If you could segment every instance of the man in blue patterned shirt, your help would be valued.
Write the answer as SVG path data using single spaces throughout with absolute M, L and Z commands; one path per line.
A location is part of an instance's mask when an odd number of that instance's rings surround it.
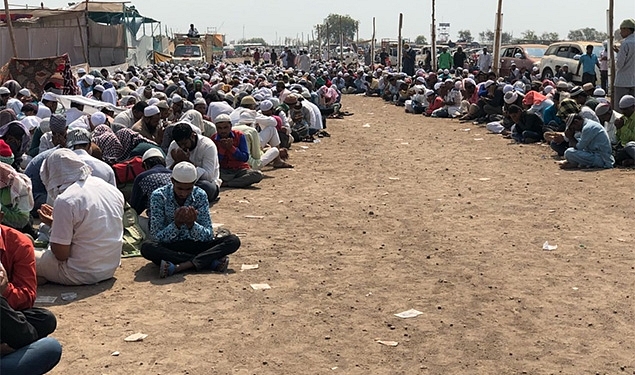
M 206 192 L 195 185 L 197 177 L 197 171 L 194 165 L 188 162 L 180 162 L 172 169 L 172 183 L 154 191 L 150 198 L 150 232 L 154 240 L 142 243 L 141 252 L 143 257 L 160 266 L 159 275 L 162 278 L 194 268 L 196 271 L 211 270 L 218 272 L 225 272 L 229 263 L 228 255 L 237 251 L 240 246 L 240 239 L 234 235 L 229 235 L 221 237 L 214 237 Z

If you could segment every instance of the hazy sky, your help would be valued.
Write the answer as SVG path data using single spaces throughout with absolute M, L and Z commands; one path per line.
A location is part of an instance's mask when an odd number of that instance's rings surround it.
M 235 0 L 225 1 L 211 0 L 131 0 L 142 15 L 159 20 L 175 32 L 186 32 L 192 22 L 202 34 L 209 27 L 215 27 L 226 36 L 227 41 L 243 38 L 243 32 L 246 38 L 261 37 L 271 44 L 277 38 L 294 37 L 304 32 L 307 39 L 314 25 L 318 24 L 330 13 L 349 15 L 360 22 L 360 39 L 370 39 L 372 32 L 372 18 L 376 17 L 376 38 L 397 38 L 399 12 L 404 13 L 403 37 L 414 39 L 417 35 L 424 34 L 429 38 L 431 19 L 431 0 L 415 1 L 345 0 Z M 608 0 L 503 0 L 503 31 L 510 32 L 519 37 L 524 30 L 532 29 L 539 35 L 545 32 L 558 32 L 561 38 L 565 38 L 569 30 L 587 27 L 592 27 L 606 32 Z M 450 23 L 451 39 L 456 40 L 458 30 L 470 29 L 474 38 L 478 40 L 478 33 L 487 29 L 494 29 L 497 0 L 437 0 L 437 21 Z M 635 0 L 615 0 L 616 28 L 623 18 L 635 18 Z M 68 0 L 43 0 L 46 7 L 67 6 Z M 10 0 L 10 4 L 17 4 L 21 0 Z

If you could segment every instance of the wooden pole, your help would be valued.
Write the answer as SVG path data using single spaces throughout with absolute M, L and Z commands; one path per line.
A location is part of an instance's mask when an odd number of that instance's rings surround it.
M 82 51 L 84 59 L 85 59 L 85 63 L 88 65 L 87 49 L 84 41 L 83 30 L 81 26 L 80 19 L 79 17 L 76 18 L 79 31 L 80 39 L 82 47 Z
M 342 17 L 340 14 L 339 18 L 339 22 L 340 40 L 340 61 L 343 61 L 343 42 L 344 38 L 343 36 L 342 21 Z
M 13 53 L 14 57 L 17 58 L 18 56 L 15 38 L 14 31 L 11 18 L 9 7 L 8 0 L 4 0 L 5 13 L 7 26 L 9 31 L 9 33 L 12 45 Z
M 376 50 L 375 41 L 376 34 L 375 25 L 375 17 L 373 17 L 372 27 L 373 29 L 372 33 L 371 46 L 371 65 L 374 69 L 375 59 L 375 48 Z M 383 62 L 380 62 L 380 64 L 383 64 Z
M 398 45 L 397 66 L 397 71 L 401 72 L 402 64 L 402 33 L 403 17 L 403 13 L 399 14 L 398 35 Z
M 431 36 L 431 42 L 430 59 L 433 72 L 437 73 L 437 69 L 436 46 L 436 24 L 435 11 L 436 9 L 435 0 L 432 0 L 432 13 Z
M 330 60 L 330 40 L 329 25 L 327 21 L 326 26 L 326 49 L 327 47 L 326 53 L 327 61 Z
M 494 44 L 492 54 L 493 66 L 492 68 L 493 72 L 499 75 L 500 71 L 499 72 L 500 60 L 500 52 L 502 33 L 502 0 L 498 0 L 498 6 L 496 18 L 496 23 Z
M 615 61 L 614 40 L 614 0 L 609 0 L 608 22 L 609 36 L 609 59 L 610 65 L 609 84 L 608 91 L 610 92 L 610 96 L 613 109 L 617 109 L 619 103 L 616 102 L 615 97 L 615 87 L 614 85 L 616 69 Z

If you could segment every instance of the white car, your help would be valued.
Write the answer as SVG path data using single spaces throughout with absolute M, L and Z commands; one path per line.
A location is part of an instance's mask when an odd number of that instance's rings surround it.
M 567 41 L 565 42 L 557 42 L 550 45 L 545 52 L 541 60 L 540 69 L 543 79 L 552 79 L 563 65 L 567 64 L 569 68 L 569 72 L 573 73 L 573 83 L 580 84 L 582 80 L 582 66 L 578 75 L 576 73 L 578 62 L 581 55 L 586 53 L 586 45 L 593 45 L 593 53 L 599 58 L 603 48 L 602 44 L 597 42 L 573 41 Z M 596 83 L 598 83 L 600 78 L 600 72 L 596 65 Z

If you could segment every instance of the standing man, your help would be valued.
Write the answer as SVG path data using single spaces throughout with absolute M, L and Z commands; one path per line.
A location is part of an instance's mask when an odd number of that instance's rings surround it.
M 173 167 L 171 178 L 171 183 L 153 192 L 150 199 L 150 230 L 152 237 L 157 241 L 149 241 L 142 244 L 141 249 L 142 256 L 160 266 L 159 277 L 164 278 L 193 268 L 197 271 L 209 270 L 219 272 L 226 272 L 229 262 L 228 255 L 237 251 L 240 246 L 240 239 L 234 235 L 229 235 L 221 237 L 214 237 L 206 194 L 203 190 L 194 185 L 198 177 L 197 168 L 189 162 L 180 162 Z
M 624 166 L 631 166 L 635 165 L 635 97 L 628 95 L 623 96 L 618 105 L 620 110 L 624 116 L 615 120 L 616 134 L 618 145 L 618 149 L 616 152 L 616 164 Z
M 415 50 L 411 48 L 409 44 L 404 44 L 404 50 L 402 60 L 402 71 L 409 76 L 414 76 L 415 72 L 415 68 L 416 52 Z
M 190 27 L 188 31 L 187 36 L 193 38 L 197 38 L 200 36 L 199 32 L 194 26 L 194 24 L 190 24 Z
M 453 60 L 454 66 L 455 69 L 459 68 L 463 68 L 467 57 L 466 53 L 463 50 L 461 46 L 459 46 L 453 56 Z
M 278 56 L 274 49 L 272 49 L 271 54 L 271 63 L 275 66 L 279 65 L 278 64 Z
M 488 53 L 488 51 L 486 47 L 483 48 L 483 52 L 478 58 L 477 64 L 478 66 L 480 71 L 487 73 L 490 69 L 492 65 L 492 55 Z
M 613 100 L 614 105 L 620 103 L 621 98 L 626 95 L 630 95 L 635 96 L 635 19 L 625 19 L 620 25 L 620 35 L 624 38 L 620 48 L 614 46 L 616 53 L 616 67 L 617 69 L 614 83 L 615 87 L 615 100 Z
M 596 78 L 596 74 L 595 67 L 600 68 L 598 57 L 593 53 L 593 45 L 588 45 L 586 48 L 586 54 L 580 56 L 576 71 L 576 75 L 578 75 L 582 65 L 583 74 L 582 75 L 582 86 L 586 83 L 592 83 L 595 87 Z
M 602 89 L 606 92 L 608 92 L 608 60 L 609 54 L 607 42 L 603 42 L 603 49 L 600 55 L 599 61 L 600 67 L 600 84 Z
M 438 61 L 438 69 L 450 69 L 452 66 L 452 57 L 447 48 L 443 47 L 442 52 L 439 56 Z

